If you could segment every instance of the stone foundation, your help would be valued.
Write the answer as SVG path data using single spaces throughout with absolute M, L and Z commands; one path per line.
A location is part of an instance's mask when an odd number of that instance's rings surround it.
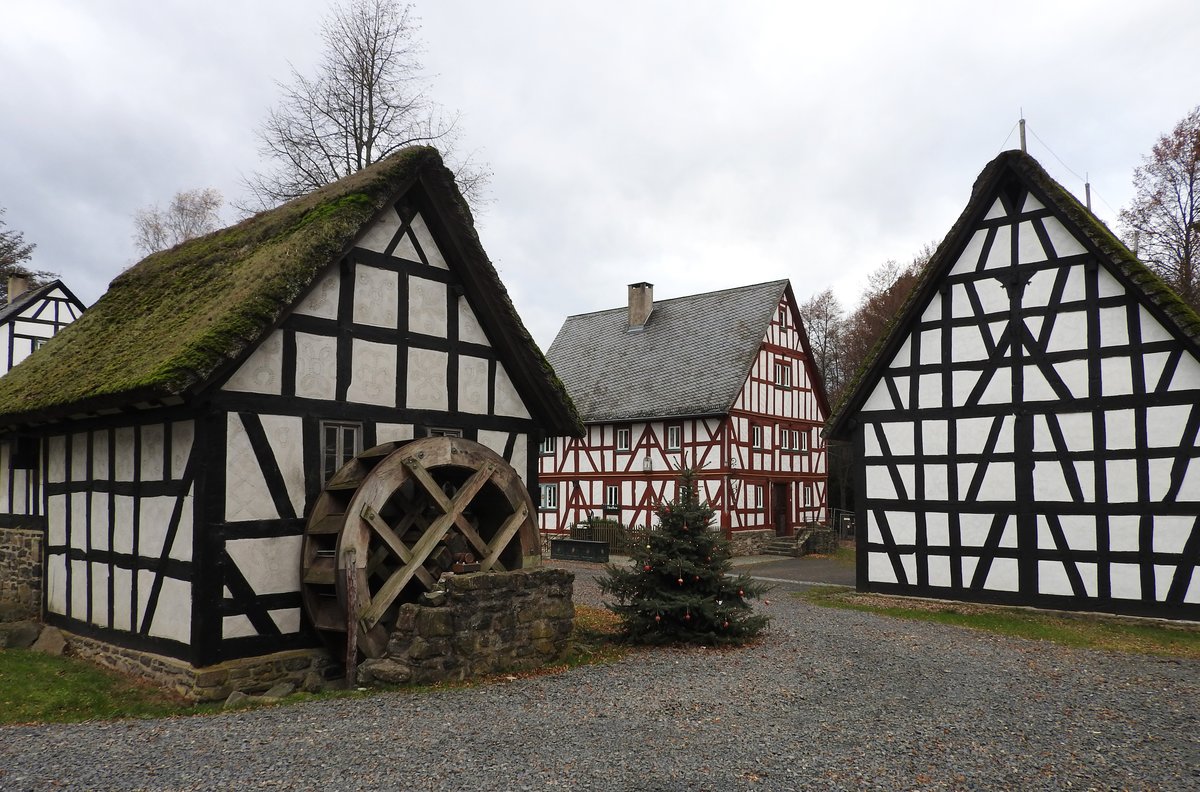
M 365 661 L 359 668 L 359 679 L 364 682 L 428 684 L 540 667 L 561 657 L 568 648 L 574 617 L 572 594 L 574 574 L 565 570 L 546 567 L 505 573 L 480 573 L 446 577 L 443 589 L 423 595 L 421 604 L 410 603 L 402 606 L 384 658 Z
M 197 701 L 224 700 L 233 691 L 252 693 L 264 692 L 279 682 L 293 682 L 299 687 L 310 672 L 322 675 L 333 663 L 325 649 L 290 650 L 263 656 L 232 660 L 208 667 L 196 668 L 182 660 L 119 646 L 92 638 L 64 632 L 71 654 L 125 674 L 146 680 L 157 686 L 167 689 L 186 699 Z
M 44 534 L 40 529 L 0 527 L 0 602 L 11 603 L 20 607 L 32 616 L 41 616 L 43 573 L 42 553 Z
M 775 533 L 773 529 L 765 530 L 756 530 L 736 531 L 732 532 L 730 539 L 732 554 L 736 556 L 758 555 L 765 544 L 775 539 Z

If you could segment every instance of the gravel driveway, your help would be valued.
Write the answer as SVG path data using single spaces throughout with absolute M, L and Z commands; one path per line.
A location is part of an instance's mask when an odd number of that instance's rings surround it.
M 779 587 L 770 596 L 771 633 L 759 646 L 738 650 L 682 650 L 637 654 L 616 665 L 586 667 L 560 675 L 450 692 L 385 694 L 362 700 L 330 701 L 205 717 L 34 727 L 0 727 L 0 789 L 315 789 L 512 790 L 558 788 L 597 790 L 939 789 L 1200 788 L 1200 664 L 1065 648 L 934 625 L 809 606 Z M 596 599 L 590 571 L 580 568 L 577 601 Z

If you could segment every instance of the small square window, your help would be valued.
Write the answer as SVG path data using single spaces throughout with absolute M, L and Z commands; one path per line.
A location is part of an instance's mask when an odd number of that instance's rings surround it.
M 426 434 L 431 437 L 456 437 L 461 438 L 463 435 L 462 429 L 442 428 L 429 427 Z
M 763 430 L 762 426 L 756 425 L 751 427 L 752 439 L 752 443 L 751 441 L 752 448 L 759 449 L 763 448 Z
M 620 510 L 620 489 L 619 485 L 608 485 L 605 489 L 605 503 L 604 507 L 606 512 L 616 512 Z
M 549 511 L 557 510 L 558 505 L 558 489 L 556 484 L 539 484 L 539 509 Z
M 676 425 L 667 427 L 667 450 L 681 450 L 681 437 L 682 431 L 680 426 Z
M 45 338 L 33 338 L 32 341 L 32 351 L 37 351 L 41 349 L 47 343 L 49 339 Z
M 322 484 L 327 483 L 339 469 L 362 451 L 362 442 L 363 428 L 361 423 L 354 423 L 323 421 L 321 425 L 323 473 Z
M 556 454 L 556 437 L 552 436 L 544 438 L 539 447 L 539 454 L 543 456 L 550 456 Z
M 781 328 L 786 330 L 789 326 L 788 315 L 788 309 L 786 304 L 779 306 L 778 315 L 778 322 Z
M 792 384 L 792 370 L 791 363 L 787 361 L 776 361 L 774 368 L 774 381 L 777 386 L 786 388 L 790 388 Z
M 631 446 L 631 430 L 628 428 L 622 428 L 616 430 L 616 451 L 629 451 Z

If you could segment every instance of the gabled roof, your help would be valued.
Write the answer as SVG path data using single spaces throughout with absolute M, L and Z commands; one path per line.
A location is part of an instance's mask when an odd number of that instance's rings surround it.
M 0 309 L 0 324 L 6 323 L 19 314 L 32 304 L 56 289 L 62 290 L 70 300 L 83 309 L 84 305 L 60 280 L 55 279 L 20 294 L 12 301 Z
M 721 414 L 729 411 L 742 387 L 782 296 L 791 292 L 787 279 L 655 302 L 643 331 L 628 331 L 628 306 L 569 317 L 546 353 L 586 422 Z
M 238 224 L 147 257 L 115 279 L 106 294 L 48 345 L 47 353 L 34 356 L 0 380 L 0 426 L 11 426 L 150 401 L 189 397 L 227 371 L 276 326 L 326 267 L 342 258 L 382 211 L 402 197 L 421 204 L 471 302 L 480 307 L 479 318 L 532 414 L 554 433 L 577 434 L 583 429 L 568 397 L 521 321 L 477 237 L 469 210 L 435 149 L 414 146 L 310 194 L 254 216 Z
M 1026 188 L 1057 216 L 1068 230 L 1076 234 L 1089 253 L 1133 293 L 1142 297 L 1144 305 L 1167 327 L 1176 327 L 1195 349 L 1200 353 L 1200 317 L 1164 281 L 1148 268 L 1093 214 L 1048 174 L 1034 158 L 1017 149 L 1002 153 L 987 165 L 976 180 L 969 202 L 930 260 L 905 304 L 845 391 L 845 395 L 828 422 L 827 434 L 834 439 L 846 439 L 849 435 L 851 421 L 910 332 L 942 280 L 961 254 L 976 226 L 1005 187 L 1017 183 Z

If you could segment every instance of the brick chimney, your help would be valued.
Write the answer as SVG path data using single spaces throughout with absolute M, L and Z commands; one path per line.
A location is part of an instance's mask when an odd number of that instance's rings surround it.
M 8 277 L 8 301 L 10 304 L 18 297 L 29 289 L 29 279 L 23 274 L 15 274 Z
M 653 284 L 646 282 L 640 282 L 628 285 L 628 301 L 629 331 L 642 331 L 653 310 Z

